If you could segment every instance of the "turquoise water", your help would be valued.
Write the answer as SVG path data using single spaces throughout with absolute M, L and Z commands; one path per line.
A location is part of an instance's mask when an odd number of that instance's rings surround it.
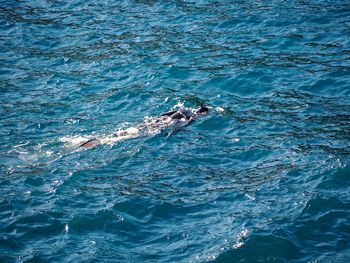
M 1 1 L 0 22 L 0 139 L 0 262 L 312 262 L 350 262 L 350 149 L 350 3 L 346 1 L 113 1 L 56 1 L 35 0 L 31 1 Z M 166 128 L 144 136 L 133 136 L 117 141 L 109 141 L 91 149 L 78 149 L 79 142 L 92 137 L 108 138 L 116 131 L 131 128 L 143 123 L 147 116 L 157 116 L 182 104 L 187 108 L 197 108 L 201 102 L 211 107 L 209 114 L 180 129 Z

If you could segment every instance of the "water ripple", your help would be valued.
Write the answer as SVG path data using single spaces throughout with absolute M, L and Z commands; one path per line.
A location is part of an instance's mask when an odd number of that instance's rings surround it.
M 254 261 L 349 262 L 349 190 L 350 88 L 349 3 L 342 1 L 272 1 L 268 3 L 256 1 L 164 1 L 142 0 L 104 1 L 3 1 L 0 5 L 0 90 L 0 173 L 0 258 L 5 262 L 49 261 L 188 262 L 250 262 Z M 146 116 L 157 116 L 179 104 L 189 108 L 197 108 L 202 102 L 211 107 L 210 114 L 175 132 L 165 129 L 156 134 L 122 140 L 84 151 L 66 147 L 62 140 L 103 136 L 143 122 Z

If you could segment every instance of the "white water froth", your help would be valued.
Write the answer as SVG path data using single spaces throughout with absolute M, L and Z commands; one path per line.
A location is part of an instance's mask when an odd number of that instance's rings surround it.
M 238 234 L 237 235 L 237 240 L 232 246 L 232 248 L 237 249 L 244 245 L 245 244 L 243 239 L 246 237 L 247 237 L 249 231 L 245 228 L 243 228 L 241 232 Z

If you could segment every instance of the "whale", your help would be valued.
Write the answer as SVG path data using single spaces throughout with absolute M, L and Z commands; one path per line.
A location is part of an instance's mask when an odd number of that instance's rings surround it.
M 192 110 L 184 108 L 167 112 L 164 113 L 155 118 L 151 118 L 151 121 L 146 122 L 130 128 L 116 132 L 112 135 L 115 139 L 130 138 L 134 138 L 144 133 L 148 134 L 152 134 L 152 131 L 157 131 L 167 127 L 173 126 L 177 127 L 181 126 L 182 127 L 192 122 L 197 118 L 202 115 L 207 114 L 210 109 L 203 104 L 196 110 Z M 101 144 L 101 140 L 97 138 L 92 138 L 81 144 L 79 147 L 84 148 L 91 148 Z M 141 131 L 148 131 L 142 133 Z

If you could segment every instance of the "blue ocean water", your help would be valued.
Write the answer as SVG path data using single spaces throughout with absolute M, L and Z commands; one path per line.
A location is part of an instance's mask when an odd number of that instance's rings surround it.
M 350 262 L 350 8 L 350 1 L 229 1 L 135 0 L 107 1 L 82 0 L 64 1 L 33 0 L 29 1 L 0 1 L 0 28 L 0 262 Z M 146 136 L 136 136 L 82 150 L 77 146 L 82 140 L 93 137 L 107 137 L 117 131 L 143 123 L 146 116 L 157 116 L 179 105 L 189 108 L 197 108 L 202 102 L 211 107 L 209 114 L 176 131 L 168 128 Z

